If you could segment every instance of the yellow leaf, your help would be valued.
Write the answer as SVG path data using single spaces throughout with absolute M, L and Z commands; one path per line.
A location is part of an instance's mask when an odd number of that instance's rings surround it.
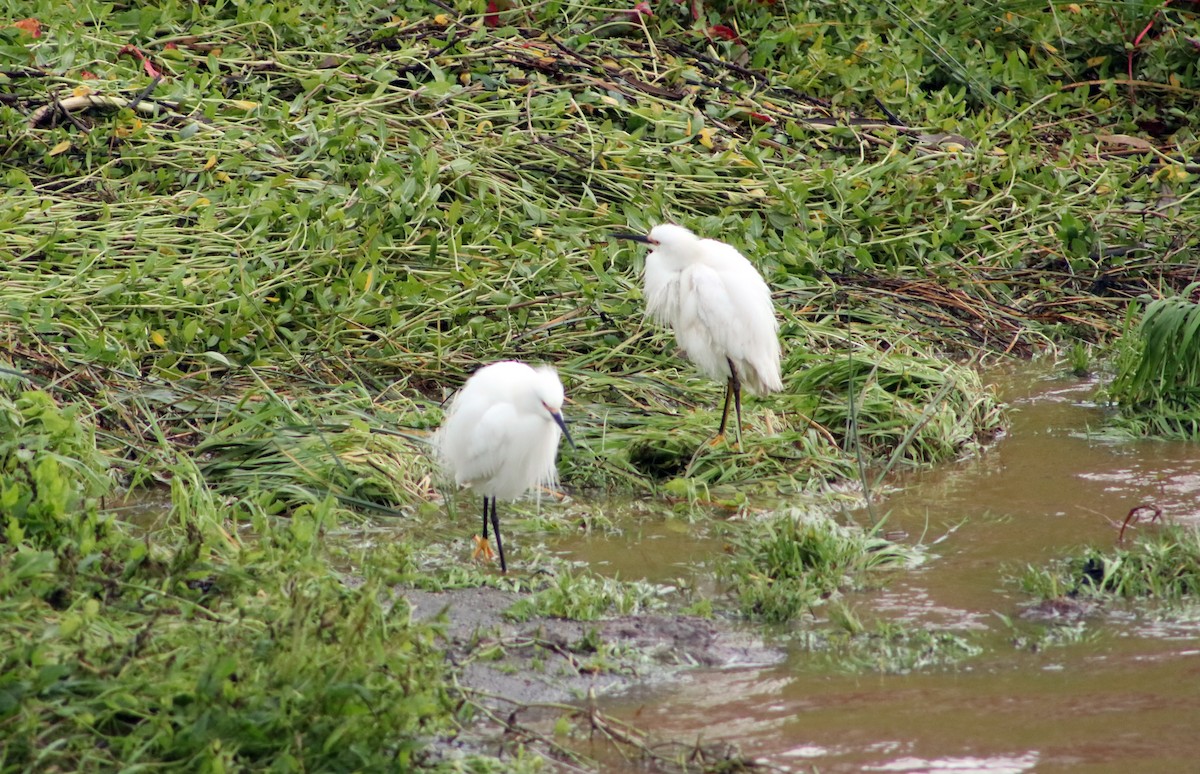
M 231 177 L 226 173 L 222 171 L 218 171 L 214 176 L 218 181 L 223 183 L 227 183 L 231 181 Z
M 947 142 L 943 147 L 947 152 L 952 153 L 956 153 L 960 152 L 965 149 L 962 144 L 955 142 Z
M 1079 14 L 1083 12 L 1080 5 L 1076 3 L 1070 3 L 1065 6 L 1068 11 L 1075 14 Z
M 620 104 L 618 100 L 608 95 L 600 95 L 600 101 L 604 104 L 615 107 Z
M 434 23 L 439 26 L 448 26 L 450 23 L 450 19 L 448 15 L 443 13 L 444 14 L 437 14 L 434 18 Z
M 166 342 L 164 334 L 159 330 L 155 330 L 150 335 L 150 339 L 155 345 L 160 347 L 165 346 Z
M 114 131 L 116 136 L 122 138 L 129 136 L 144 126 L 143 122 L 138 118 L 135 117 L 127 123 L 117 126 Z
M 374 274 L 374 269 L 370 269 L 366 272 L 364 284 L 363 289 L 362 287 L 363 292 L 369 292 L 373 286 Z
M 211 201 L 206 197 L 201 196 L 194 201 L 192 206 L 196 207 L 207 206 L 211 204 Z M 184 284 L 190 284 L 186 280 Z
M 475 130 L 477 134 L 481 134 L 486 132 L 490 132 L 493 128 L 493 125 L 491 121 L 486 119 L 482 121 L 477 125 Z
M 459 76 L 459 80 L 461 84 L 465 85 L 469 85 L 472 79 L 471 72 L 463 71 Z
M 714 129 L 706 127 L 697 134 L 697 138 L 701 145 L 707 148 L 712 149 L 714 146 L 713 139 Z
M 243 110 L 252 110 L 258 107 L 258 103 L 253 101 L 243 100 L 233 100 L 232 104 L 236 107 Z
M 72 91 L 72 95 L 76 97 L 83 97 L 91 94 L 92 90 L 88 86 L 84 85 L 76 86 Z
M 1042 48 L 1050 53 L 1054 54 L 1058 53 L 1058 49 L 1049 43 L 1043 42 L 1041 44 Z
M 56 156 L 66 151 L 71 148 L 71 142 L 68 140 L 63 140 L 54 146 L 49 152 L 49 156 Z
M 1104 55 L 1099 56 L 1091 57 L 1086 60 L 1087 67 L 1094 67 L 1098 66 L 1106 61 L 1108 57 Z
M 206 171 L 211 169 L 215 166 L 217 162 L 217 158 L 215 154 L 209 156 L 204 165 L 203 168 Z
M 1176 73 L 1171 73 L 1168 77 L 1168 81 L 1171 86 L 1178 88 L 1181 86 L 1181 81 Z

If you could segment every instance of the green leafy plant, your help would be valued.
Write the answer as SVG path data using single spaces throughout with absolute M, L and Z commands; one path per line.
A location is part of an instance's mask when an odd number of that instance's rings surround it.
M 1117 376 L 1109 389 L 1109 398 L 1120 407 L 1124 423 L 1142 433 L 1195 439 L 1200 436 L 1200 304 L 1196 300 L 1200 282 L 1189 285 L 1179 296 L 1154 300 L 1146 307 L 1136 331 L 1127 334 Z
M 842 526 L 827 517 L 805 517 L 795 512 L 785 511 L 766 521 L 749 524 L 734 539 L 734 554 L 720 569 L 721 576 L 732 591 L 745 615 L 769 623 L 784 623 L 825 602 L 841 590 L 861 587 L 873 571 L 901 567 L 915 559 L 914 551 L 860 529 Z

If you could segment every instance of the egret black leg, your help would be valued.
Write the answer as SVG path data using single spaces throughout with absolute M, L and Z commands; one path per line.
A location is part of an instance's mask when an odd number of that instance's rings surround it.
M 718 436 L 723 435 L 727 420 L 731 398 L 734 404 L 737 426 L 737 433 L 736 438 L 739 449 L 741 445 L 741 387 L 740 378 L 736 368 L 731 360 L 727 358 L 730 371 L 730 375 L 727 385 L 724 408 Z
M 496 498 L 491 498 L 491 520 L 495 534 L 500 561 L 502 573 L 506 573 L 506 565 L 502 543 L 498 519 Z
M 733 383 L 732 375 L 730 379 L 727 383 L 726 387 L 724 405 L 721 421 L 718 430 L 717 437 L 719 438 L 724 435 L 732 395 Z
M 488 541 L 488 510 L 490 497 L 484 496 L 483 501 L 482 535 L 483 542 Z
M 742 423 L 741 400 L 741 386 L 739 377 L 736 370 L 731 367 L 732 374 L 731 379 L 731 385 L 734 401 L 737 425 L 737 443 L 740 451 L 742 443 L 742 435 L 741 431 Z

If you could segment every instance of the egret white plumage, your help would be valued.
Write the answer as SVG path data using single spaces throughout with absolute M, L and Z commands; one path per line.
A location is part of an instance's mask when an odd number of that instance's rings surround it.
M 563 387 L 554 369 L 549 367 L 533 368 L 519 361 L 502 361 L 478 369 L 452 399 L 435 440 L 439 457 L 445 470 L 452 475 L 459 486 L 471 488 L 483 496 L 482 538 L 477 538 L 476 554 L 492 555 L 488 541 L 489 516 L 495 535 L 502 573 L 506 568 L 496 504 L 497 498 L 513 501 L 532 486 L 552 486 L 556 480 L 555 461 L 561 435 L 574 445 L 561 412 L 564 399 Z
M 751 263 L 733 246 L 713 239 L 703 239 L 684 227 L 663 223 L 652 228 L 648 235 L 614 234 L 615 238 L 628 239 L 652 246 L 646 257 L 644 275 L 647 310 L 652 318 L 673 328 L 679 346 L 704 375 L 726 383 L 725 403 L 717 438 L 724 435 L 731 399 L 736 409 L 738 444 L 741 440 L 741 391 L 744 384 L 752 393 L 763 395 L 781 390 L 779 328 L 768 286 Z

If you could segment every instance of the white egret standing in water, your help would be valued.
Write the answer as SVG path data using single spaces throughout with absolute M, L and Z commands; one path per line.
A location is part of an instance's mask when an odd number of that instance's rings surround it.
M 555 460 L 561 435 L 574 445 L 561 412 L 564 399 L 564 390 L 555 370 L 549 367 L 534 368 L 517 361 L 502 361 L 484 367 L 475 372 L 452 399 L 435 440 L 441 463 L 459 486 L 468 487 L 483 496 L 482 538 L 477 537 L 477 552 L 492 557 L 488 539 L 489 518 L 495 533 L 502 573 L 506 568 L 496 504 L 497 499 L 514 500 L 532 486 L 553 486 L 556 480 Z

